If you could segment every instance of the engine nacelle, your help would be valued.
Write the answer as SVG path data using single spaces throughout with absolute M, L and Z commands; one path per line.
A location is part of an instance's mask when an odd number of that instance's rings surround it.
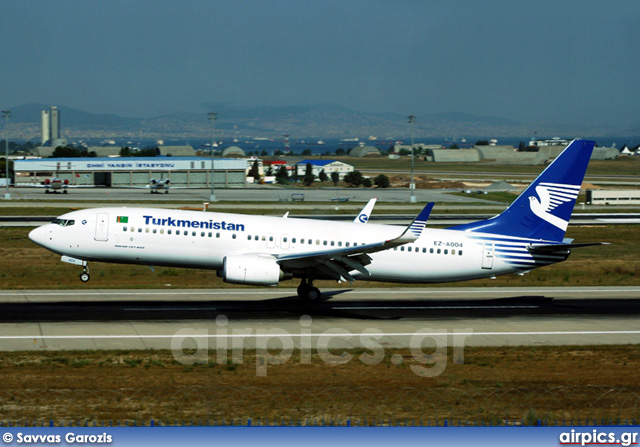
M 264 286 L 268 286 L 277 285 L 283 277 L 280 267 L 274 259 L 269 257 L 262 257 L 254 255 L 238 255 L 236 256 L 225 256 L 223 264 L 222 277 L 225 282 L 237 284 Z

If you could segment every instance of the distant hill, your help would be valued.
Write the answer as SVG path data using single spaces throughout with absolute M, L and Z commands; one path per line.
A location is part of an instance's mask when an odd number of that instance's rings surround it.
M 211 106 L 218 114 L 216 125 L 217 133 L 223 137 L 251 138 L 256 137 L 281 138 L 284 133 L 296 138 L 342 138 L 353 137 L 366 138 L 373 135 L 382 138 L 406 139 L 411 132 L 405 115 L 393 113 L 366 113 L 333 104 L 319 104 L 282 107 L 237 107 L 226 105 Z M 62 135 L 71 138 L 110 138 L 137 136 L 153 138 L 206 138 L 210 136 L 210 124 L 206 113 L 176 113 L 150 118 L 123 117 L 112 114 L 94 114 L 59 105 Z M 452 112 L 417 116 L 414 136 L 419 137 L 466 136 L 474 135 L 523 137 L 535 130 L 541 135 L 603 135 L 620 131 L 619 129 L 566 126 L 560 123 L 550 126 L 531 125 L 496 116 L 479 116 L 466 113 Z M 50 108 L 48 104 L 27 104 L 12 108 L 11 122 L 16 126 L 14 131 L 20 134 L 19 138 L 32 139 L 39 137 L 42 110 Z

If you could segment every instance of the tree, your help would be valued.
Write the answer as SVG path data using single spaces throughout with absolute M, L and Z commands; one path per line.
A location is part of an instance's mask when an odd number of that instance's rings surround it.
M 68 146 L 63 147 L 59 146 L 60 147 L 56 147 L 51 156 L 51 158 L 62 158 L 79 157 L 83 157 L 82 153 L 78 149 Z
M 273 176 L 273 169 L 272 165 L 269 165 L 267 170 L 266 173 L 267 176 Z
M 303 181 L 306 186 L 310 186 L 314 181 L 315 180 L 315 176 L 313 173 L 313 168 L 311 164 L 312 163 L 307 163 L 305 169 L 305 174 L 303 178 Z
M 318 178 L 321 181 L 319 182 L 324 182 L 328 180 L 328 177 L 324 170 L 323 168 L 319 173 Z
M 370 178 L 366 177 L 368 178 L 364 178 L 362 183 L 365 188 L 370 188 L 372 186 L 372 182 Z
M 276 182 L 279 184 L 285 184 L 285 185 L 289 183 L 289 178 L 288 171 L 286 165 L 282 165 L 279 169 L 276 174 Z
M 254 178 L 255 182 L 257 183 L 260 179 L 259 167 L 258 160 L 255 160 L 248 174 L 249 176 Z
M 344 181 L 351 186 L 352 186 L 356 187 L 361 185 L 363 181 L 363 176 L 361 172 L 356 170 L 353 171 L 348 173 L 344 176 Z
M 374 184 L 379 188 L 387 188 L 390 184 L 389 178 L 385 175 L 383 174 L 379 174 L 374 180 Z
M 311 149 L 306 149 L 302 151 L 301 155 L 303 156 L 307 156 L 311 155 Z
M 336 156 L 341 156 L 345 155 L 345 149 L 343 148 L 338 148 L 336 151 Z
M 337 186 L 340 179 L 339 177 L 340 177 L 338 172 L 332 172 L 331 175 L 331 179 L 333 182 L 335 187 L 336 186 Z

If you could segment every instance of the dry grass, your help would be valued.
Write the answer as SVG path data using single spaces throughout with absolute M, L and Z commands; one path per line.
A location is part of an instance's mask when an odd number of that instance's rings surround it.
M 214 351 L 207 363 L 191 365 L 180 364 L 167 351 L 5 353 L 0 360 L 2 383 L 0 390 L 0 421 L 50 420 L 83 423 L 87 421 L 196 420 L 204 421 L 291 420 L 313 423 L 323 421 L 369 420 L 392 422 L 397 420 L 426 421 L 444 420 L 533 422 L 539 418 L 550 420 L 638 418 L 640 414 L 640 356 L 636 346 L 600 346 L 596 347 L 542 347 L 466 348 L 463 364 L 454 364 L 449 353 L 445 372 L 435 377 L 421 377 L 412 372 L 412 366 L 425 364 L 424 360 L 407 350 L 389 350 L 377 365 L 366 365 L 357 359 L 368 351 L 351 351 L 354 360 L 340 365 L 326 363 L 316 353 L 309 364 L 300 364 L 299 352 L 294 352 L 290 360 L 281 365 L 270 365 L 266 377 L 256 376 L 256 352 L 244 352 L 244 362 L 216 364 Z M 404 363 L 397 365 L 390 358 L 401 354 Z

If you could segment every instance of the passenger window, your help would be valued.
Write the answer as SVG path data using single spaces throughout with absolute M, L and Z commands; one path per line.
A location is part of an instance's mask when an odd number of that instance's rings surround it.
M 212 236 L 212 232 L 208 232 L 208 237 L 211 238 Z
M 232 233 L 232 239 L 236 239 L 237 234 L 236 236 L 235 232 L 233 235 Z
M 135 230 L 136 229 L 132 226 L 130 229 L 131 232 L 134 232 Z
M 304 238 L 303 240 L 302 238 L 300 241 L 301 244 L 304 244 L 305 242 Z
M 251 235 L 248 235 L 247 240 L 251 241 L 252 238 Z
M 161 228 L 160 230 L 160 234 L 164 234 L 164 228 Z
M 458 253 L 459 256 L 462 256 L 463 254 L 462 250 L 461 249 Z
M 327 241 L 325 241 L 327 240 L 323 241 L 323 245 L 326 246 L 327 246 Z
M 157 229 L 154 228 L 152 231 L 154 235 L 155 234 L 157 233 Z
M 333 241 L 331 241 L 330 244 L 331 246 L 335 246 L 335 242 Z
M 149 227 L 145 228 L 145 233 L 149 233 L 149 228 L 147 228 Z
M 340 241 L 338 241 L 338 246 L 341 247 L 342 246 L 342 242 Z
M 407 247 L 407 251 L 410 252 L 412 251 L 412 247 Z
M 205 232 L 201 232 L 201 237 L 205 237 Z
M 401 246 L 400 249 L 402 251 L 404 251 L 405 247 L 403 246 Z
M 255 241 L 258 241 L 259 240 L 259 236 L 257 235 L 255 235 L 254 238 Z
M 426 248 L 422 248 L 422 253 L 426 253 L 427 249 L 426 251 Z
M 220 234 L 218 231 L 216 234 L 216 238 L 220 238 Z
M 296 243 L 296 238 L 292 238 L 292 243 L 296 244 L 294 243 Z
M 266 241 L 266 237 L 264 236 L 262 236 L 261 239 L 262 241 Z
M 172 230 L 170 229 L 168 229 L 167 232 L 168 235 L 171 235 L 172 234 Z
M 310 239 L 308 239 L 308 244 L 311 245 L 312 244 L 312 240 Z
M 142 228 L 140 228 L 142 227 L 138 228 L 138 232 L 141 233 L 142 232 Z
M 269 236 L 269 241 L 273 241 L 274 240 L 273 236 Z
M 288 240 L 287 236 L 286 238 L 285 236 L 283 239 L 283 242 L 287 242 Z
M 437 249 L 437 254 L 441 254 L 441 249 Z
M 350 243 L 348 242 L 346 242 L 345 246 L 348 247 L 350 247 Z
M 180 230 L 176 230 L 176 234 L 175 232 L 176 235 L 180 235 Z
M 127 232 L 125 231 L 127 231 L 127 227 L 125 227 L 127 226 L 123 227 L 123 231 Z
M 448 253 L 448 249 L 445 249 L 444 252 L 445 255 L 449 254 Z
M 432 254 L 434 253 L 434 249 L 432 248 L 430 248 L 429 253 Z

